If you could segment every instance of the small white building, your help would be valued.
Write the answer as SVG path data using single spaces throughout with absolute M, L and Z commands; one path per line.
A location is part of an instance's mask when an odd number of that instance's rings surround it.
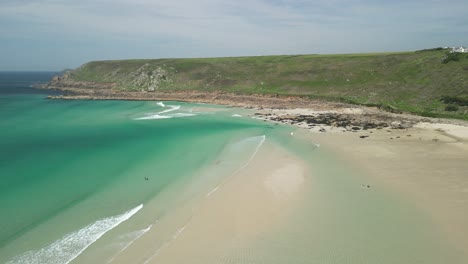
M 452 47 L 451 53 L 459 52 L 460 53 L 468 53 L 468 48 L 463 46 L 459 46 L 461 47 Z

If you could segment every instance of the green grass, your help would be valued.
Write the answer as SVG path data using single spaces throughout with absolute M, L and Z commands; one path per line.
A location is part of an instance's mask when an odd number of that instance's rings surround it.
M 468 58 L 465 54 L 458 56 L 459 60 L 442 63 L 447 57 L 447 50 L 439 49 L 430 49 L 421 51 L 410 52 L 356 54 L 310 55 L 239 57 L 183 59 L 97 61 L 88 63 L 73 71 L 70 76 L 73 80 L 101 82 L 115 82 L 121 90 L 145 90 L 152 86 L 157 90 L 180 90 L 223 91 L 236 93 L 294 95 L 360 104 L 380 106 L 384 108 L 427 115 L 468 119 L 464 114 L 468 107 L 462 105 L 457 112 L 448 112 L 444 110 L 447 104 L 441 101 L 441 98 L 452 97 L 468 97 Z

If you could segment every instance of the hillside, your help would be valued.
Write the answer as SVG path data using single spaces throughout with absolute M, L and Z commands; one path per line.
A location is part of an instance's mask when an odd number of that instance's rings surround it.
M 378 106 L 388 110 L 411 112 L 429 116 L 441 116 L 468 119 L 468 54 L 461 54 L 456 58 L 449 57 L 447 62 L 447 50 L 433 49 L 413 52 L 362 54 L 270 56 L 187 59 L 124 60 L 116 61 L 96 61 L 87 63 L 50 83 L 55 87 L 88 86 L 95 89 L 109 89 L 119 92 L 137 91 L 158 92 L 194 91 L 209 92 L 226 92 L 238 94 L 265 94 L 275 96 L 296 96 Z

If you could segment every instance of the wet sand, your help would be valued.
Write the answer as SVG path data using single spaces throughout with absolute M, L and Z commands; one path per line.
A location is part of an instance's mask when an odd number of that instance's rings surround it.
M 344 161 L 354 165 L 355 169 L 369 175 L 369 185 L 373 188 L 388 187 L 409 202 L 415 205 L 430 216 L 434 223 L 434 227 L 440 229 L 448 241 L 464 255 L 468 262 L 468 200 L 468 127 L 446 124 L 433 124 L 423 123 L 404 130 L 381 130 L 361 131 L 357 133 L 319 133 L 306 130 L 306 137 L 321 144 L 323 148 L 330 150 Z M 370 137 L 359 138 L 363 135 Z
M 468 217 L 468 182 L 466 178 L 468 150 L 466 142 L 455 139 L 434 128 L 412 128 L 388 132 L 384 130 L 364 131 L 357 133 L 318 133 L 311 130 L 297 130 L 291 136 L 321 144 L 319 157 L 328 152 L 333 153 L 338 170 L 349 169 L 351 174 L 336 173 L 334 168 L 319 168 L 277 146 L 266 142 L 249 165 L 224 180 L 222 184 L 190 203 L 177 208 L 166 217 L 162 217 L 151 231 L 114 259 L 111 263 L 282 263 L 281 259 L 299 263 L 309 263 L 313 261 L 334 261 L 347 259 L 352 263 L 380 259 L 385 263 L 392 263 L 396 260 L 436 263 L 443 259 L 456 263 L 467 258 L 468 239 L 466 238 Z M 371 137 L 363 139 L 358 136 L 365 133 Z M 314 249 L 309 255 L 307 245 Z
M 227 263 L 229 256 L 235 255 L 238 249 L 246 247 L 264 233 L 272 232 L 282 225 L 286 224 L 293 211 L 297 209 L 303 200 L 305 189 L 310 182 L 307 166 L 303 161 L 278 146 L 271 144 L 266 141 L 248 166 L 228 177 L 218 186 L 190 203 L 177 208 L 166 217 L 161 218 L 152 231 L 137 241 L 122 254 L 113 259 L 113 263 Z
M 351 133 L 320 133 L 304 129 L 297 130 L 290 136 L 320 144 L 320 156 L 326 152 L 332 153 L 339 168 L 350 169 L 350 174 L 335 174 L 332 169 L 318 168 L 276 145 L 266 142 L 247 166 L 224 180 L 221 185 L 209 190 L 205 194 L 175 208 L 170 214 L 159 219 L 152 230 L 137 240 L 122 253 L 113 259 L 112 263 L 248 263 L 252 261 L 282 263 L 278 259 L 297 261 L 293 252 L 297 250 L 302 259 L 298 263 L 328 259 L 332 261 L 348 259 L 353 263 L 385 257 L 381 263 L 390 263 L 394 260 L 407 261 L 411 260 L 438 263 L 443 258 L 458 264 L 468 259 L 468 239 L 465 235 L 468 231 L 468 174 L 468 144 L 460 127 L 432 127 L 417 128 L 402 130 L 374 130 Z M 314 245 L 313 254 L 308 255 L 306 251 L 307 245 Z M 283 254 L 274 248 L 285 250 Z
M 360 263 L 376 261 L 383 263 L 438 263 L 444 259 L 451 263 L 464 263 L 468 258 L 468 197 L 468 136 L 466 127 L 447 124 L 422 124 L 406 129 L 374 129 L 351 132 L 329 129 L 324 134 L 313 129 L 291 127 L 289 137 L 320 144 L 320 150 L 312 163 L 268 141 L 264 143 L 249 164 L 215 185 L 200 183 L 206 190 L 186 203 L 174 203 L 168 213 L 155 219 L 151 229 L 111 259 L 110 263 L 286 263 L 332 263 L 339 262 Z M 144 207 L 159 210 L 177 192 L 170 188 L 166 194 Z M 225 163 L 221 160 L 214 162 L 213 166 L 221 167 Z

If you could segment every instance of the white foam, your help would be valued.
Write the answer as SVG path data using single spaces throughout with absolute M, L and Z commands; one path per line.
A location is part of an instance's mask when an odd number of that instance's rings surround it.
M 76 258 L 91 245 L 106 233 L 131 217 L 144 207 L 142 204 L 120 215 L 110 217 L 99 220 L 77 231 L 67 234 L 62 238 L 43 248 L 36 251 L 29 251 L 10 260 L 7 264 L 38 264 L 42 263 L 55 264 L 68 264 Z
M 177 231 L 173 236 L 173 239 L 176 239 L 186 228 L 188 224 L 187 222 L 187 224 L 183 226 L 178 230 Z
M 164 110 L 158 113 L 159 114 L 161 114 L 171 112 L 177 110 L 178 110 L 182 107 L 179 105 L 169 105 L 167 106 L 171 109 Z
M 145 261 L 143 264 L 146 264 L 153 260 L 154 258 L 158 256 L 161 250 L 170 244 L 170 242 L 166 241 L 163 245 L 156 250 L 152 256 L 146 260 Z
M 133 120 L 152 120 L 163 119 L 167 119 L 175 117 L 186 117 L 193 116 L 196 114 L 188 113 L 180 113 L 170 114 L 168 115 L 166 114 L 180 109 L 182 107 L 179 105 L 167 105 L 168 109 L 155 113 L 157 114 L 152 114 L 142 117 L 136 118 Z M 167 106 L 165 105 L 161 102 L 162 104 L 157 103 L 160 105 L 164 105 L 165 108 Z M 162 115 L 165 114 L 167 115 Z
M 163 245 L 156 250 L 144 263 L 145 264 L 149 263 L 151 261 L 156 257 L 157 257 L 162 249 L 166 247 L 182 233 L 190 223 L 191 222 L 191 218 L 187 223 L 177 230 L 171 238 L 163 243 Z
M 156 104 L 162 107 L 165 107 L 165 104 L 162 102 L 159 102 Z
M 211 191 L 206 195 L 207 197 L 216 192 L 220 186 L 219 184 L 218 186 L 217 186 Z
M 249 137 L 241 140 L 234 143 L 228 147 L 228 151 L 234 152 L 236 153 L 245 152 L 245 149 L 255 145 L 262 144 L 262 140 L 263 141 L 265 136 L 256 136 L 254 137 Z
M 173 114 L 165 115 L 161 115 L 157 114 L 145 116 L 145 117 L 136 118 L 133 120 L 150 120 L 165 119 L 176 118 L 189 117 L 196 116 L 196 114 L 186 113 L 175 113 Z
M 196 114 L 188 113 L 174 113 L 176 114 L 171 114 L 170 117 L 185 117 L 196 116 Z
M 233 114 L 232 117 L 242 117 L 242 115 L 237 114 Z
M 130 241 L 116 254 L 106 263 L 110 263 L 113 262 L 114 259 L 124 251 L 137 240 L 146 233 L 152 228 L 153 224 L 151 224 L 151 225 L 144 229 L 134 232 L 133 231 L 131 235 L 135 235 L 135 237 Z
M 266 139 L 266 135 L 261 135 L 263 136 L 253 137 L 248 139 L 249 141 L 252 140 L 256 140 L 260 139 L 260 141 L 251 157 L 250 158 L 247 162 L 246 164 L 245 164 L 233 173 L 234 174 L 238 173 L 241 170 L 247 167 L 251 162 L 254 158 L 258 152 L 261 146 L 262 146 Z
M 164 119 L 168 119 L 173 117 L 169 116 L 165 116 L 157 114 L 153 114 L 155 115 L 144 116 L 146 117 L 135 118 L 134 120 L 147 120 Z
M 231 174 L 231 176 L 235 175 L 236 174 L 248 166 L 255 157 L 260 148 L 265 141 L 266 139 L 266 135 L 262 135 L 262 136 L 253 137 L 245 139 L 238 143 L 238 144 L 243 145 L 246 143 L 253 141 L 259 140 L 260 138 L 260 141 L 251 157 L 250 158 L 246 163 Z M 207 194 L 206 197 L 208 197 L 215 193 L 219 188 L 223 184 L 227 181 L 227 179 L 224 181 Z

